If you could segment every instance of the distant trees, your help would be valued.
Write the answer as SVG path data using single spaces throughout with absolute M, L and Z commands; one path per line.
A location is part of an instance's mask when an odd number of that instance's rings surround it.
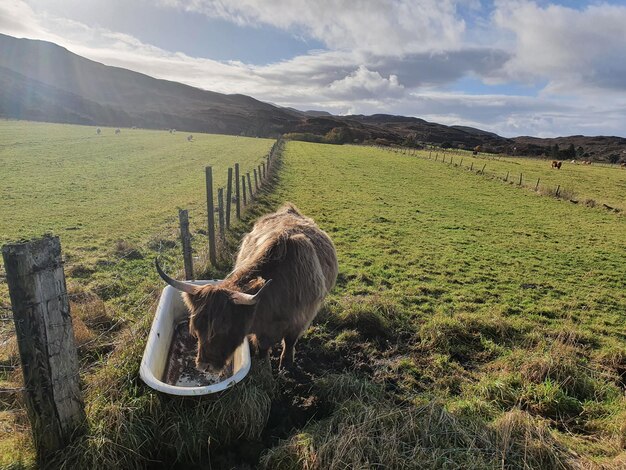
M 559 156 L 559 146 L 556 142 L 551 148 L 550 155 L 551 158 L 559 160 L 557 159 L 561 158 Z
M 558 144 L 556 143 L 550 147 L 549 157 L 555 160 L 571 160 L 576 158 L 577 154 L 576 150 L 573 144 L 571 144 L 565 149 L 560 149 Z

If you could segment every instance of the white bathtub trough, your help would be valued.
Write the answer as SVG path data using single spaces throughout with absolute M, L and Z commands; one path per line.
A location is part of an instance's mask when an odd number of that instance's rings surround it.
M 242 380 L 250 370 L 250 355 L 248 342 L 246 338 L 234 352 L 233 360 L 232 375 L 218 382 L 203 386 L 179 380 L 178 385 L 166 383 L 164 378 L 169 357 L 170 349 L 176 325 L 188 318 L 188 313 L 181 296 L 181 292 L 168 285 L 162 293 L 151 328 L 140 366 L 140 376 L 143 381 L 152 388 L 161 392 L 173 395 L 186 396 L 199 396 L 222 391 Z M 219 281 L 194 281 L 198 286 Z

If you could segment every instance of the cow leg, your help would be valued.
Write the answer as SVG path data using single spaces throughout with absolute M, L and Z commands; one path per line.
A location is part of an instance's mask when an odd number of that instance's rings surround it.
M 283 347 L 280 359 L 279 370 L 289 369 L 293 366 L 295 350 L 295 344 L 297 343 L 298 337 L 297 335 L 291 335 L 287 334 L 284 338 L 282 342 Z
M 271 372 L 271 362 L 270 358 L 272 342 L 268 338 L 256 336 L 256 340 L 257 352 L 258 356 L 261 361 L 265 361 L 268 365 Z

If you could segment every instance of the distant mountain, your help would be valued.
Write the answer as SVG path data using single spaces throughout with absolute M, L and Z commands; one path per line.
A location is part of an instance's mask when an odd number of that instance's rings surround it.
M 0 34 L 0 116 L 17 119 L 121 127 L 172 128 L 187 131 L 270 137 L 276 137 L 284 133 L 321 136 L 331 135 L 336 142 L 375 142 L 384 144 L 422 145 L 426 143 L 450 147 L 472 149 L 479 144 L 484 150 L 511 154 L 552 155 L 555 143 L 561 151 L 574 144 L 579 158 L 610 160 L 626 159 L 626 139 L 615 137 L 588 137 L 578 136 L 541 139 L 532 137 L 504 138 L 494 133 L 465 126 L 445 126 L 418 118 L 384 114 L 336 116 L 324 111 L 301 110 L 277 106 L 240 94 L 229 95 L 203 90 L 179 83 L 158 79 L 122 68 L 109 66 L 81 57 L 55 44 L 38 40 L 20 39 Z

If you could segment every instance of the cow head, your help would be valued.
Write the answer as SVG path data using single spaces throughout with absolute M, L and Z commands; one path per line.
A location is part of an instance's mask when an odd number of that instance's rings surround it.
M 190 312 L 190 320 L 189 325 L 190 333 L 198 339 L 198 347 L 196 359 L 196 368 L 202 371 L 220 372 L 249 332 L 252 324 L 255 307 L 260 297 L 261 292 L 270 284 L 271 280 L 265 281 L 259 278 L 250 283 L 249 289 L 257 293 L 252 294 L 226 288 L 220 284 L 213 284 L 201 286 L 172 279 L 162 271 L 157 260 L 156 267 L 160 275 L 167 283 L 175 288 L 184 292 L 183 299 Z

